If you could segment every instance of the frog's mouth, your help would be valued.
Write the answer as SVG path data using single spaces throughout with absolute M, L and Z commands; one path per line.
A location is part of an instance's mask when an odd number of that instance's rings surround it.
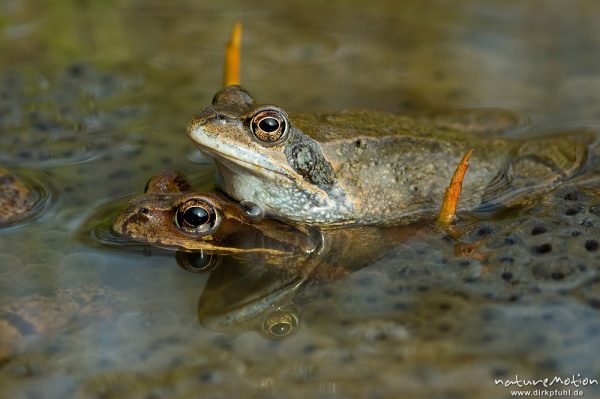
M 216 118 L 213 111 L 209 109 L 205 113 L 198 116 L 188 125 L 187 134 L 200 151 L 212 157 L 218 161 L 227 161 L 255 174 L 264 175 L 272 175 L 266 177 L 284 176 L 288 179 L 292 179 L 295 171 L 282 162 L 272 161 L 258 149 L 248 148 L 244 145 L 228 142 L 218 132 L 214 132 L 206 128 L 206 124 L 210 121 Z
M 215 161 L 221 164 L 225 167 L 233 171 L 250 173 L 254 175 L 260 176 L 264 176 L 273 178 L 280 177 L 286 178 L 288 180 L 293 180 L 287 175 L 279 171 L 272 169 L 260 166 L 247 161 L 232 157 L 226 156 L 218 156 L 220 157 L 215 157 Z
M 251 173 L 255 175 L 264 176 L 272 178 L 285 178 L 286 180 L 293 181 L 293 179 L 290 174 L 286 169 L 273 166 L 271 163 L 263 162 L 252 162 L 229 154 L 208 146 L 196 142 L 196 145 L 200 151 L 215 159 L 215 161 L 222 164 L 228 168 L 235 171 L 243 171 Z

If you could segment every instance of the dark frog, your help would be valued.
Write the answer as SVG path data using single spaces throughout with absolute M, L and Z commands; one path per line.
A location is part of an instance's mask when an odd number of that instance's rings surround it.
M 0 227 L 10 225 L 34 214 L 42 204 L 43 191 L 33 182 L 5 169 L 0 166 Z
M 461 199 L 461 208 L 472 208 L 481 204 L 506 202 L 536 191 L 576 174 L 585 164 L 590 144 L 594 142 L 596 136 L 589 132 L 537 137 L 524 140 L 514 139 L 498 133 L 507 128 L 506 118 L 485 115 L 478 119 L 488 123 L 472 123 L 478 116 L 475 110 L 464 112 L 473 114 L 463 118 L 455 113 L 441 114 L 430 113 L 396 114 L 373 111 L 344 111 L 335 113 L 289 114 L 279 106 L 258 104 L 241 86 L 227 86 L 215 95 L 212 106 L 205 109 L 189 123 L 188 134 L 200 150 L 215 158 L 221 177 L 221 188 L 234 199 L 251 201 L 264 208 L 267 213 L 279 218 L 319 225 L 354 224 L 396 224 L 412 221 L 426 213 L 436 211 L 455 167 L 468 147 L 475 149 Z
M 112 228 L 117 233 L 131 239 L 167 248 L 175 248 L 187 251 L 207 251 L 214 254 L 260 253 L 274 255 L 289 255 L 303 253 L 312 253 L 318 245 L 318 238 L 307 228 L 290 226 L 274 219 L 262 218 L 261 211 L 249 204 L 240 204 L 219 193 L 202 193 L 192 190 L 186 178 L 176 171 L 168 170 L 151 178 L 146 187 L 145 194 L 131 200 L 115 219 Z

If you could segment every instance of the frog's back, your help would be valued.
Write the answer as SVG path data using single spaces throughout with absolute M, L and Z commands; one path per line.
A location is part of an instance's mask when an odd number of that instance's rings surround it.
M 335 142 L 346 140 L 351 141 L 361 137 L 368 137 L 380 139 L 386 137 L 402 136 L 434 138 L 440 140 L 464 140 L 465 136 L 475 138 L 495 136 L 519 127 L 524 124 L 522 116 L 503 109 L 471 109 L 473 110 L 428 111 L 397 113 L 368 110 L 347 110 L 339 112 L 321 113 L 299 113 L 291 115 L 292 123 L 308 136 L 321 143 Z
M 506 138 L 499 134 L 511 125 L 498 128 L 494 125 L 473 124 L 459 131 L 460 125 L 447 118 L 432 118 L 430 114 L 418 117 L 368 111 L 347 111 L 333 114 L 305 114 L 293 120 L 294 124 L 313 139 L 320 141 L 325 154 L 345 195 L 345 199 L 357 221 L 363 224 L 393 224 L 413 219 L 418 215 L 437 211 L 456 166 L 467 149 L 474 148 L 475 152 L 471 161 L 472 167 L 465 178 L 460 207 L 464 209 L 472 208 L 484 203 L 496 203 L 515 199 L 521 194 L 533 192 L 577 173 L 584 165 L 587 148 L 594 138 L 586 132 L 577 132 L 571 135 L 548 136 L 524 140 Z
M 345 111 L 336 113 L 306 114 L 291 116 L 292 123 L 304 133 L 321 144 L 321 148 L 335 175 L 335 180 L 341 187 L 352 214 L 360 224 L 393 224 L 411 218 L 415 215 L 434 210 L 439 204 L 456 166 L 467 149 L 476 148 L 473 160 L 477 165 L 467 176 L 461 206 L 470 207 L 477 205 L 482 197 L 488 184 L 505 167 L 512 144 L 504 140 L 487 138 L 483 135 L 472 131 L 457 131 L 454 126 L 440 126 L 431 118 L 372 111 Z

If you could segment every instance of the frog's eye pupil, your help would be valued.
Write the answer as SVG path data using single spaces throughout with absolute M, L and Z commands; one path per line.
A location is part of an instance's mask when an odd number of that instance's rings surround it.
M 277 339 L 278 338 L 283 338 L 295 332 L 299 325 L 299 320 L 295 311 L 277 310 L 269 316 L 264 322 L 263 327 L 263 331 L 268 337 Z
M 204 273 L 212 271 L 221 261 L 221 256 L 206 253 L 202 250 L 198 251 L 192 252 L 176 252 L 175 258 L 179 266 L 185 270 L 192 273 Z
M 183 215 L 183 220 L 188 224 L 193 227 L 197 227 L 201 226 L 205 224 L 210 220 L 210 216 L 208 212 L 202 207 L 197 206 L 195 207 L 191 207 L 186 210 Z
M 174 221 L 179 229 L 190 234 L 200 234 L 204 235 L 213 233 L 219 224 L 221 219 L 219 211 L 215 206 L 204 200 L 192 198 L 177 207 Z
M 283 323 L 277 323 L 271 326 L 270 327 L 270 333 L 276 336 L 283 336 L 288 334 L 292 328 L 292 327 L 289 323 L 285 323 L 281 322 Z
M 262 143 L 266 145 L 274 145 L 280 143 L 287 133 L 288 127 L 286 116 L 284 112 L 276 109 L 265 109 L 258 112 L 252 117 L 250 125 L 252 131 L 257 139 Z
M 271 133 L 275 131 L 279 128 L 279 120 L 278 122 L 275 118 L 269 117 L 267 117 L 262 119 L 259 123 L 259 128 L 268 133 Z

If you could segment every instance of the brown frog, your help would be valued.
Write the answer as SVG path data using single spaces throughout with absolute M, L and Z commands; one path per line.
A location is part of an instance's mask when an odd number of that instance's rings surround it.
M 10 172 L 6 169 L 0 167 L 0 226 L 12 223 L 28 216 L 39 201 L 39 195 L 27 182 L 15 174 Z
M 9 304 L 0 307 L 0 364 L 16 354 L 19 344 L 25 340 L 34 337 L 39 337 L 58 332 L 72 321 L 82 318 L 96 320 L 108 319 L 114 316 L 125 302 L 124 296 L 110 289 L 91 286 L 58 289 L 53 295 L 43 295 L 35 294 L 13 301 Z
M 589 148 L 596 140 L 596 134 L 588 131 L 565 132 L 561 135 L 517 139 L 498 134 L 497 117 L 478 118 L 476 111 L 470 111 L 474 118 L 461 118 L 454 114 L 447 118 L 426 113 L 394 114 L 376 111 L 346 111 L 327 113 L 289 113 L 279 106 L 258 103 L 242 86 L 232 85 L 224 88 L 215 95 L 212 105 L 193 118 L 188 127 L 188 135 L 200 150 L 214 157 L 221 176 L 221 188 L 234 199 L 251 201 L 264 209 L 268 214 L 278 218 L 316 225 L 389 225 L 410 222 L 436 210 L 452 172 L 466 148 L 474 148 L 472 167 L 464 182 L 464 193 L 461 200 L 462 209 L 508 203 L 573 176 L 582 170 L 590 156 Z M 473 119 L 489 123 L 469 123 Z
M 260 210 L 251 204 L 240 204 L 219 193 L 204 194 L 192 191 L 186 177 L 175 171 L 166 171 L 148 180 L 144 195 L 131 200 L 115 219 L 113 225 L 113 231 L 129 238 L 162 247 L 175 248 L 187 251 L 206 251 L 222 254 L 253 252 L 281 255 L 314 252 L 318 245 L 318 237 L 313 234 L 310 229 L 302 226 L 291 226 L 276 220 L 263 218 Z

